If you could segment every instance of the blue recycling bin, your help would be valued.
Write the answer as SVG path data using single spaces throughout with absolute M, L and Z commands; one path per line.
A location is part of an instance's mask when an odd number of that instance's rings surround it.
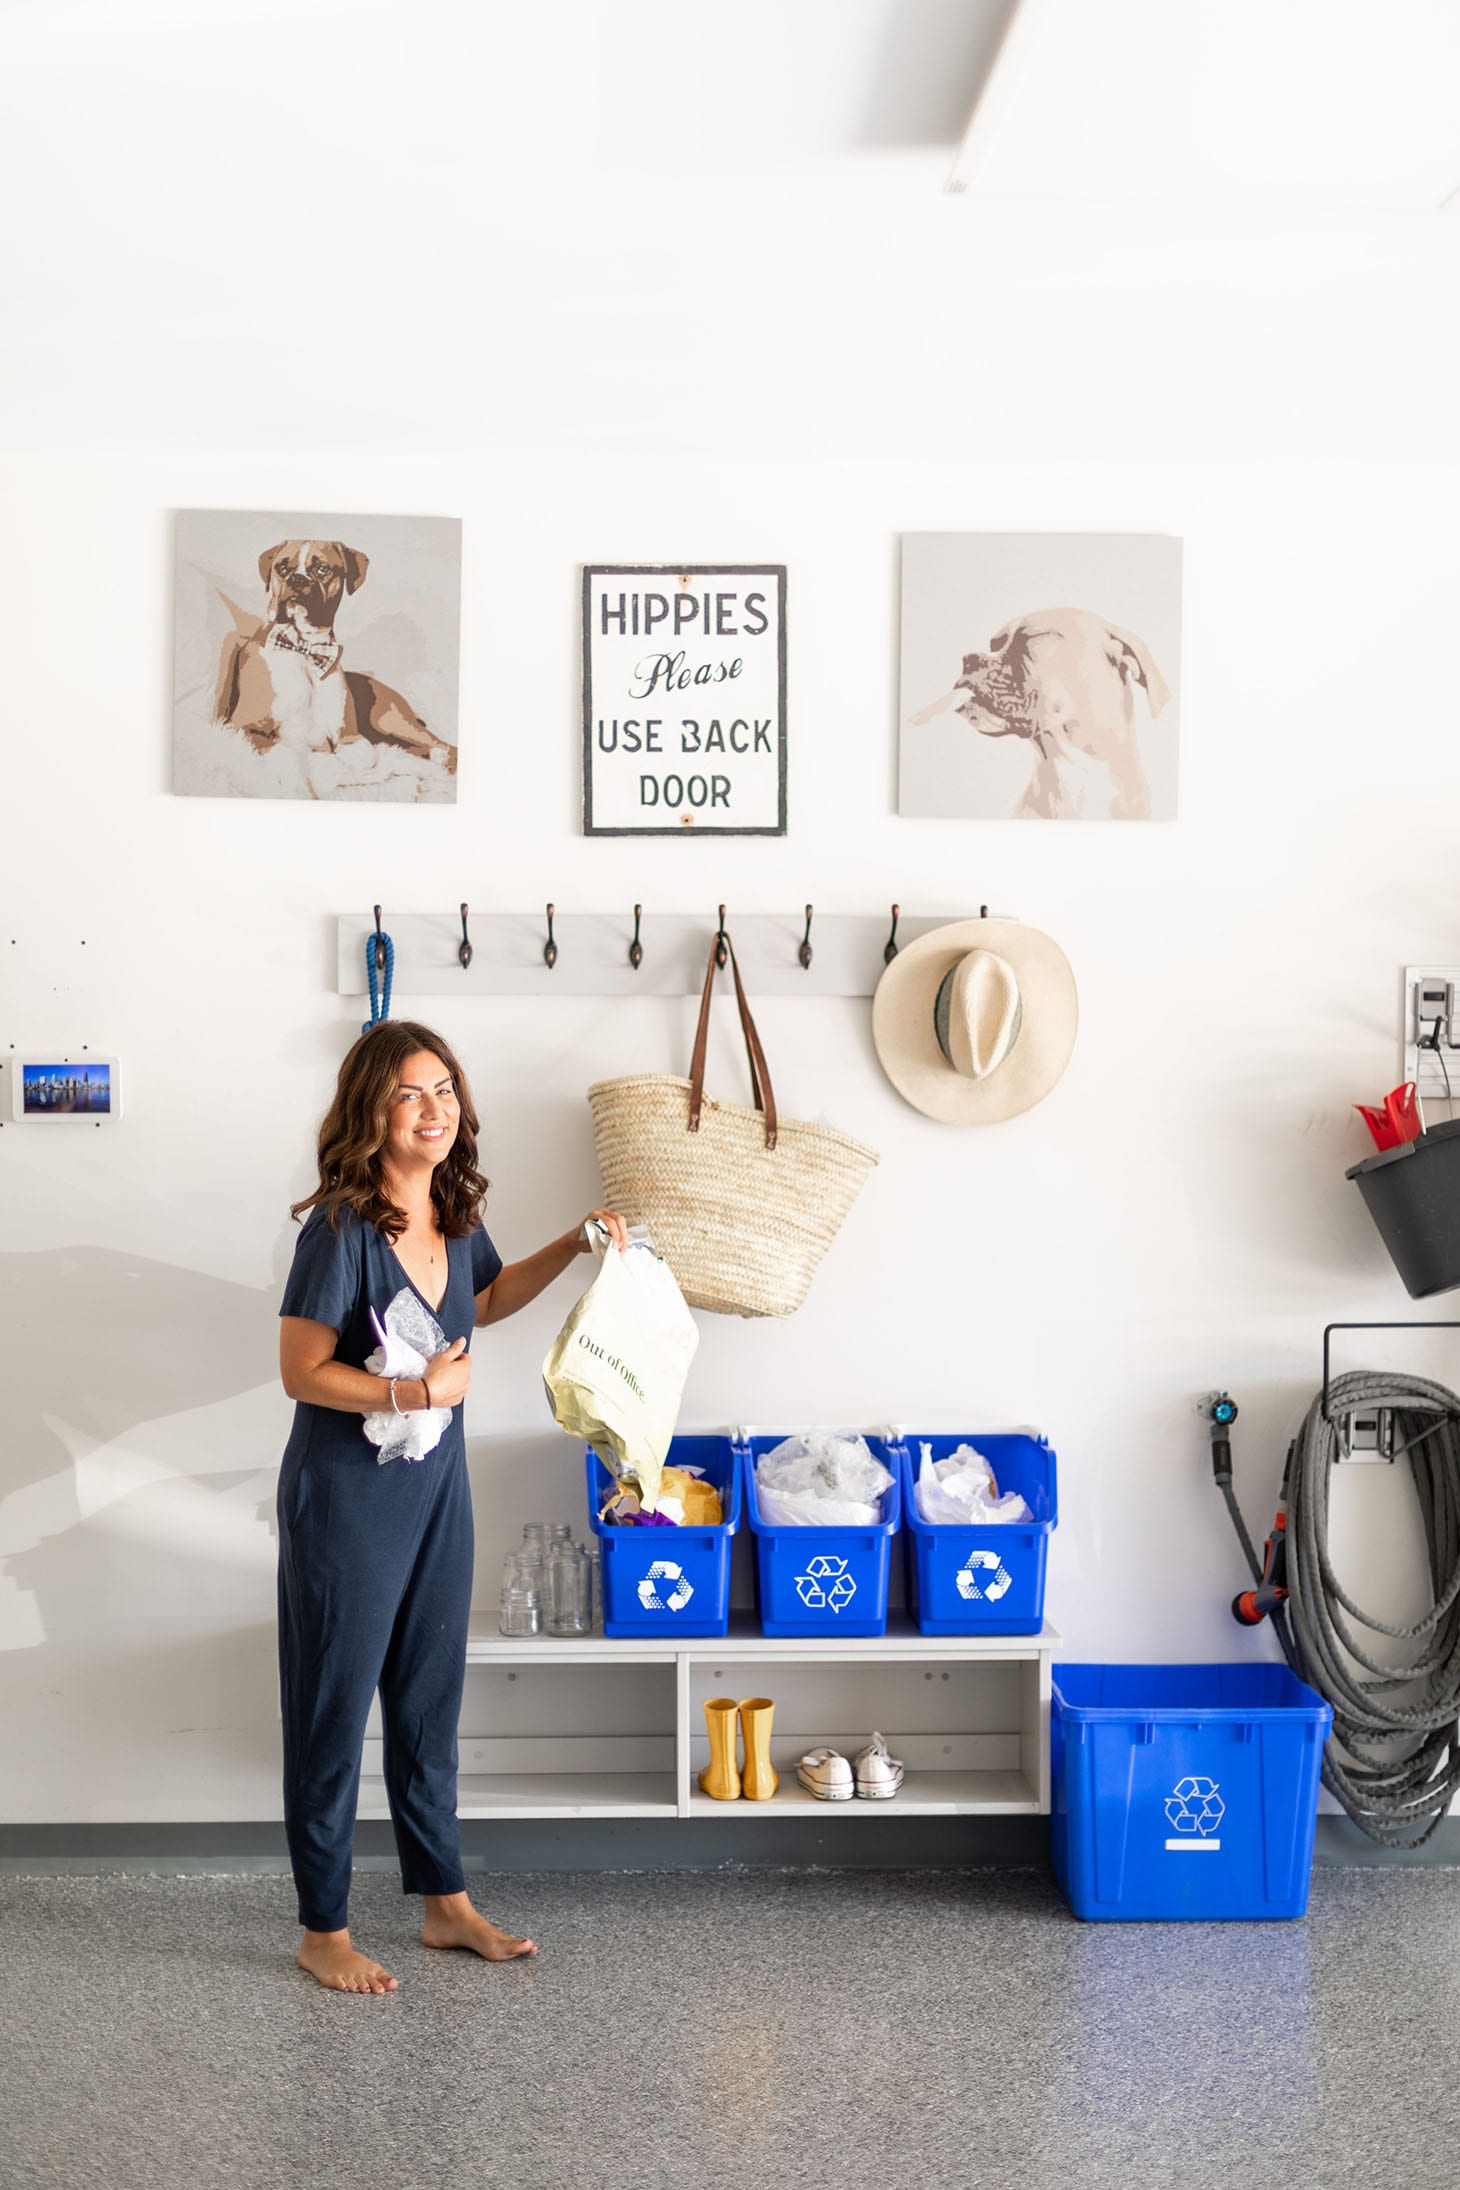
M 604 1525 L 597 1516 L 612 1487 L 612 1476 L 590 1447 L 585 1456 L 590 1529 L 598 1540 L 601 1565 L 605 1635 L 611 1638 L 666 1640 L 721 1637 L 728 1631 L 731 1542 L 741 1520 L 740 1475 L 735 1447 L 728 1435 L 684 1435 L 671 1439 L 666 1465 L 699 1468 L 720 1493 L 725 1518 L 722 1524 L 663 1528 Z
M 755 1482 L 755 1460 L 797 1432 L 786 1430 L 752 1435 L 740 1449 L 746 1516 L 757 1547 L 757 1590 L 762 1633 L 772 1638 L 829 1637 L 865 1638 L 886 1633 L 891 1543 L 901 1522 L 901 1498 L 895 1453 L 881 1438 L 867 1436 L 868 1446 L 894 1478 L 882 1499 L 880 1521 L 862 1526 L 777 1525 L 764 1519 Z
M 1024 1432 L 903 1433 L 895 1449 L 901 1478 L 908 1576 L 908 1600 L 922 1633 L 930 1635 L 991 1634 L 1038 1634 L 1043 1627 L 1048 1539 L 1058 1520 L 1056 1455 L 1046 1439 Z M 970 1444 L 990 1462 L 1000 1492 L 1017 1492 L 1031 1508 L 1032 1521 L 989 1525 L 925 1522 L 918 1510 L 915 1491 L 923 1443 L 930 1445 L 934 1462 L 949 1457 L 959 1445 Z
M 1282 1664 L 1058 1665 L 1054 1668 L 1051 1715 L 1052 1773 L 1051 1851 L 1056 1874 L 1076 1915 L 1091 1921 L 1293 1919 L 1306 1913 L 1322 1752 L 1332 1721 L 1331 1707 Z

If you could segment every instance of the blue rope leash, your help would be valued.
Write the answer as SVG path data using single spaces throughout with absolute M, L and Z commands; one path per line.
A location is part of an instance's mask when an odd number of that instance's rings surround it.
M 376 936 L 371 934 L 366 937 L 365 951 L 371 1015 L 370 1019 L 362 1024 L 361 1033 L 368 1032 L 374 1026 L 389 1018 L 390 1014 L 395 955 L 393 941 L 389 935 L 382 933 L 380 939 L 384 946 L 383 1000 L 376 963 Z

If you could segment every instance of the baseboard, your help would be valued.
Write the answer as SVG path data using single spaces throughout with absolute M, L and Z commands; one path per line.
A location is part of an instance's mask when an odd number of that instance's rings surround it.
M 1390 1849 L 1371 1840 L 1348 1817 L 1334 1815 L 1317 1819 L 1314 1864 L 1327 1867 L 1460 1867 L 1460 1815 L 1446 1816 L 1431 1840 L 1419 1849 Z
M 813 1818 L 761 1819 L 750 1825 L 729 1819 L 493 1822 L 462 1821 L 463 1866 L 472 1872 L 701 1870 L 725 1867 L 952 1868 L 971 1866 L 1044 1867 L 1048 1861 L 1048 1821 L 1028 1818 L 865 1817 L 860 1814 L 824 1824 Z M 86 1873 L 287 1872 L 289 1867 L 282 1825 L 264 1822 L 232 1824 L 0 1825 L 0 1873 Z M 389 1823 L 374 1822 L 357 1827 L 354 1860 L 360 1870 L 396 1870 L 397 1860 Z
M 897 1869 L 944 1868 L 1046 1868 L 1049 1860 L 1049 1820 L 1026 1818 L 865 1817 L 859 1814 L 822 1823 L 811 1817 L 743 1823 L 728 1819 L 462 1823 L 463 1861 L 469 1872 L 644 1871 L 806 1867 Z M 0 1874 L 288 1873 L 289 1863 L 281 1824 L 0 1824 Z M 1403 1851 L 1377 1846 L 1346 1818 L 1325 1816 L 1317 1820 L 1314 1864 L 1323 1867 L 1460 1867 L 1460 1816 L 1447 1818 L 1425 1848 Z M 398 1868 L 390 1825 L 372 1822 L 356 1829 L 355 1866 L 368 1872 Z

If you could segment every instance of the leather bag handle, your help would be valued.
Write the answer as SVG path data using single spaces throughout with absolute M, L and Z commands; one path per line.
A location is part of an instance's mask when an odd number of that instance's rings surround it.
M 765 1057 L 742 984 L 733 944 L 726 936 L 742 1030 L 745 1040 L 754 1104 L 765 1118 L 765 1145 L 768 1151 L 777 1147 L 777 1114 Z M 702 1110 L 711 1000 L 717 964 L 718 934 L 711 944 L 691 1064 L 691 1081 L 688 1131 L 698 1132 Z

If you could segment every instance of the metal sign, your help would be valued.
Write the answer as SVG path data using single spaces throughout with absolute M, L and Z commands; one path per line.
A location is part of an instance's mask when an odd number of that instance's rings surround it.
M 583 571 L 584 832 L 593 835 L 783 835 L 786 831 L 786 566 L 586 566 Z

